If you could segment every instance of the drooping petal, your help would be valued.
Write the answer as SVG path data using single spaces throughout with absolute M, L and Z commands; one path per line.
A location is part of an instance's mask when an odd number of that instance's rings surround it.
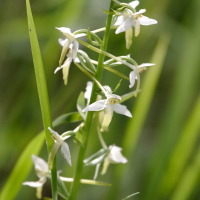
M 134 86 L 136 77 L 137 76 L 135 72 L 136 71 L 132 71 L 131 73 L 130 71 L 129 80 L 130 78 L 130 83 L 129 88 L 132 88 Z
M 41 187 L 37 187 L 36 190 L 36 197 L 39 199 L 43 198 L 42 197 L 42 192 L 43 186 L 39 186 Z
M 142 64 L 138 66 L 138 68 L 145 67 L 147 67 L 155 65 L 154 63 L 142 63 Z
M 102 170 L 101 175 L 104 175 L 107 171 L 108 167 L 110 163 L 108 159 L 106 157 L 103 164 L 103 166 Z
M 157 21 L 154 19 L 149 18 L 145 16 L 141 16 L 143 17 L 139 18 L 140 24 L 146 26 L 154 24 L 157 24 Z
M 31 157 L 34 164 L 36 170 L 37 169 L 39 171 L 44 172 L 42 173 L 47 173 L 48 171 L 48 166 L 46 162 L 41 158 L 32 154 Z M 41 177 L 41 175 L 38 176 Z
M 70 152 L 68 144 L 65 142 L 64 141 L 61 147 L 61 152 L 64 157 L 67 161 L 70 166 L 72 166 Z
M 114 145 L 109 147 L 112 149 L 111 150 L 109 154 L 109 159 L 110 163 L 126 163 L 129 161 L 122 155 L 121 150 L 122 152 L 122 148 L 118 147 Z
M 67 40 L 64 45 L 62 50 L 59 62 L 59 66 L 61 66 L 64 59 L 69 49 L 69 47 L 71 43 L 69 40 Z
M 130 6 L 134 8 L 135 8 L 139 5 L 139 1 L 135 0 L 137 1 L 133 1 L 129 3 Z
M 113 114 L 113 104 L 109 104 L 109 102 L 106 106 L 105 115 L 104 113 L 104 118 L 101 129 L 99 130 L 102 132 L 108 127 L 111 121 Z
M 139 35 L 140 31 L 140 23 L 139 19 L 135 19 L 137 20 L 134 20 L 135 32 L 135 37 L 137 37 Z
M 101 100 L 97 101 L 91 104 L 82 110 L 83 112 L 92 111 L 99 111 L 103 110 L 106 106 L 106 100 Z
M 127 49 L 129 49 L 132 43 L 132 28 L 131 28 L 126 31 L 125 32 L 126 46 Z
M 72 51 L 72 55 L 73 59 L 75 59 L 77 55 L 77 50 L 78 52 L 79 45 L 78 41 L 74 40 L 73 45 Z
M 49 154 L 48 163 L 49 170 L 52 170 L 52 167 L 54 159 L 59 147 L 60 147 L 61 144 L 56 142 L 54 142 L 54 143 Z
M 127 30 L 131 28 L 132 24 L 132 18 L 130 17 L 126 19 L 117 29 L 115 33 L 118 34 Z
M 128 110 L 126 106 L 119 104 L 114 104 L 113 107 L 113 109 L 116 113 L 124 115 L 130 117 L 132 117 L 132 115 L 129 110 Z
M 63 77 L 64 83 L 66 86 L 68 82 L 68 78 L 69 70 L 72 60 L 72 58 L 68 57 L 64 64 L 63 69 L 62 67 Z

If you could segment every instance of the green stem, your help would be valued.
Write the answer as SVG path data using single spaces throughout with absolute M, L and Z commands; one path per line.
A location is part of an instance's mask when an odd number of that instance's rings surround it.
M 78 158 L 74 175 L 74 181 L 72 184 L 70 193 L 69 200 L 75 200 L 80 182 L 83 170 L 84 163 L 83 163 L 85 152 L 86 150 L 89 137 L 89 134 L 91 126 L 93 116 L 93 112 L 88 112 L 87 115 L 85 123 L 85 126 L 83 134 L 83 146 L 85 147 L 80 147 L 79 150 L 78 154 Z M 101 46 L 101 50 L 104 51 L 106 50 L 107 46 L 108 39 L 111 23 L 112 19 L 112 15 L 108 15 L 107 23 L 103 41 L 103 45 Z M 95 78 L 99 81 L 100 81 L 102 76 L 103 70 L 104 54 L 100 54 L 99 57 L 97 69 L 97 71 L 95 75 Z M 93 84 L 92 93 L 91 95 L 90 104 L 96 101 L 97 96 L 96 94 L 96 90 L 98 87 L 94 82 Z M 114 5 L 114 3 L 115 2 L 111 1 L 109 10 L 112 11 L 111 9 Z
M 136 66 L 138 66 L 137 62 L 133 60 L 135 62 L 135 66 L 130 64 L 131 63 L 129 63 L 125 61 L 120 59 L 121 58 L 116 57 L 109 53 L 101 49 L 99 49 L 91 45 L 86 42 L 83 41 L 79 39 L 76 39 L 78 42 L 90 49 L 100 54 L 102 54 L 115 60 L 122 63 L 123 64 L 127 66 L 132 69 L 132 70 L 136 68 Z
M 83 72 L 93 80 L 104 93 L 106 95 L 107 94 L 105 90 L 98 80 L 97 80 L 86 70 L 79 64 L 74 62 L 75 65 Z

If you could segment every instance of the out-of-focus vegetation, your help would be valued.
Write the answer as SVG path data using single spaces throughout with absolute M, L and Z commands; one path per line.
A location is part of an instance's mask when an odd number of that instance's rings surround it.
M 110 166 L 106 175 L 98 177 L 98 180 L 112 183 L 112 187 L 108 187 L 81 185 L 77 199 L 97 200 L 104 199 L 121 199 L 135 192 L 141 193 L 129 199 L 143 200 L 167 199 L 180 200 L 195 200 L 200 198 L 200 151 L 199 147 L 200 125 L 200 42 L 200 15 L 199 11 L 200 5 L 200 0 L 180 0 L 176 1 L 142 0 L 138 8 L 147 8 L 146 16 L 157 20 L 159 24 L 141 28 L 141 33 L 137 38 L 133 38 L 133 42 L 130 51 L 125 49 L 124 33 L 117 35 L 111 30 L 107 51 L 117 56 L 126 55 L 130 52 L 132 57 L 140 64 L 147 62 L 156 62 L 156 66 L 151 67 L 141 75 L 141 92 L 136 99 L 131 99 L 124 103 L 132 110 L 133 118 L 129 119 L 119 115 L 115 115 L 109 128 L 109 132 L 103 134 L 108 145 L 113 143 L 124 148 L 123 155 L 130 161 L 125 165 L 120 164 Z M 0 107 L 0 187 L 2 191 L 19 157 L 28 144 L 43 128 L 30 45 L 27 23 L 25 1 L 0 0 L 0 7 Z M 43 59 L 50 102 L 52 117 L 54 119 L 63 114 L 69 112 L 76 111 L 76 101 L 80 91 L 84 91 L 88 77 L 81 73 L 75 65 L 71 65 L 68 85 L 64 86 L 61 73 L 52 74 L 58 65 L 61 48 L 57 41 L 63 35 L 54 27 L 70 27 L 73 32 L 77 29 L 86 28 L 94 29 L 105 26 L 106 16 L 102 9 L 108 9 L 109 0 L 65 0 L 32 0 L 31 5 Z M 69 144 L 72 156 L 72 167 L 71 169 L 58 153 L 58 168 L 63 170 L 62 175 L 72 177 L 76 160 L 77 146 L 70 140 Z M 12 199 L 35 199 L 35 189 L 23 185 Z M 90 138 L 87 155 L 90 155 L 101 148 L 94 125 Z M 120 78 L 105 70 L 102 82 L 114 88 Z M 129 92 L 128 81 L 123 80 L 118 92 L 119 95 Z M 84 172 L 83 178 L 93 178 L 95 167 L 87 167 Z M 55 129 L 60 132 L 75 128 L 77 124 L 66 124 Z M 31 173 L 24 180 L 16 177 L 16 181 L 38 180 L 32 167 Z M 45 143 L 39 155 L 47 161 L 47 149 Z M 44 187 L 43 195 L 50 196 L 50 181 Z M 118 70 L 128 76 L 130 69 L 122 65 Z M 84 49 L 92 59 L 97 59 L 98 55 L 87 49 Z M 37 145 L 33 145 L 33 152 L 37 152 Z

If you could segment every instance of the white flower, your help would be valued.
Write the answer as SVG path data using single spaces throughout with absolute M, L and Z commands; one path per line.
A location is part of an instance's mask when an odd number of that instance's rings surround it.
M 61 55 L 59 62 L 60 67 L 56 68 L 55 73 L 61 69 L 63 70 L 63 74 L 64 84 L 67 85 L 69 69 L 71 63 L 73 59 L 75 63 L 76 62 L 79 62 L 78 58 L 75 56 L 77 56 L 77 52 L 79 47 L 79 43 L 74 39 L 80 36 L 79 34 L 75 35 L 71 33 L 71 29 L 63 27 L 60 28 L 56 28 L 59 30 L 66 36 L 66 39 L 64 40 L 60 39 L 58 40 L 61 45 L 63 47 Z M 67 58 L 65 62 L 64 62 L 62 66 L 61 65 L 66 55 L 67 57 Z
M 139 3 L 139 1 L 135 0 L 137 1 L 132 1 L 132 2 L 128 4 L 132 7 L 135 12 L 130 11 L 132 10 L 126 9 L 125 8 L 125 12 L 121 15 L 120 13 L 116 13 L 120 15 L 117 20 L 114 26 L 119 26 L 116 31 L 115 33 L 118 34 L 125 31 L 126 41 L 126 45 L 127 49 L 129 49 L 131 45 L 132 41 L 132 27 L 135 27 L 135 37 L 137 37 L 139 35 L 140 31 L 140 25 L 149 26 L 147 25 L 157 24 L 157 21 L 155 20 L 142 15 L 142 14 L 146 12 L 146 9 L 142 9 L 137 12 L 136 11 L 135 9 L 136 7 Z
M 137 67 L 133 65 L 132 66 L 131 68 L 135 71 L 131 71 L 129 76 L 130 82 L 129 88 L 132 88 L 134 86 L 135 82 L 136 78 L 137 80 L 137 87 L 136 91 L 135 96 L 136 97 L 139 90 L 140 84 L 140 78 L 139 73 L 140 73 L 146 70 L 147 67 L 155 65 L 156 64 L 150 63 L 144 63 L 142 64 L 137 66 Z
M 34 155 L 32 155 L 32 160 L 34 164 L 36 173 L 39 178 L 39 180 L 35 182 L 25 182 L 21 184 L 25 185 L 29 185 L 28 186 L 36 188 L 36 197 L 39 199 L 43 198 L 42 197 L 42 188 L 47 179 L 47 178 L 51 177 L 49 175 L 49 171 L 47 163 L 42 159 Z
M 71 163 L 71 159 L 69 147 L 67 143 L 63 141 L 66 139 L 70 137 L 71 136 L 67 136 L 63 138 L 56 132 L 49 127 L 48 128 L 52 134 L 52 138 L 54 141 L 54 143 L 51 149 L 49 156 L 48 164 L 50 171 L 52 168 L 52 163 L 53 165 L 54 158 L 59 147 L 61 146 L 61 152 L 64 157 L 67 161 L 70 166 L 72 165 Z
M 109 164 L 113 164 L 122 163 L 124 164 L 128 162 L 128 160 L 123 156 L 121 152 L 122 150 L 123 149 L 119 147 L 114 145 L 110 145 L 112 146 L 109 146 L 110 151 L 108 155 L 104 160 L 102 172 L 101 173 L 102 175 L 106 173 L 107 171 L 107 167 L 108 169 Z
M 95 102 L 88 106 L 84 109 L 83 108 L 83 112 L 92 111 L 100 111 L 104 109 L 105 109 L 105 113 L 104 118 L 101 129 L 100 131 L 104 131 L 107 128 L 111 121 L 113 115 L 113 111 L 117 112 L 116 113 L 125 115 L 129 117 L 133 117 L 132 116 L 130 112 L 126 107 L 126 106 L 119 104 L 121 97 L 117 95 L 113 94 L 106 94 L 107 99 L 103 100 L 100 100 Z

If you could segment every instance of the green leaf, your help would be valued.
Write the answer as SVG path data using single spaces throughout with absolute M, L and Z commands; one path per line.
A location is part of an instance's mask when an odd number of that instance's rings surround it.
M 33 19 L 29 0 L 26 0 L 26 4 L 27 12 L 28 23 L 29 35 L 31 44 L 32 54 L 34 65 L 36 78 L 37 86 L 42 114 L 44 129 L 46 137 L 47 147 L 49 153 L 50 151 L 52 146 L 54 142 L 52 141 L 50 130 L 49 132 L 48 127 L 52 128 L 52 123 L 50 110 L 49 101 L 46 83 L 42 60 L 38 41 L 34 23 Z M 57 199 L 57 176 L 56 163 L 56 159 L 54 159 L 54 162 L 53 167 L 51 172 L 52 192 L 52 198 L 55 200 Z
M 82 127 L 80 127 L 76 134 L 74 138 L 74 142 L 78 143 L 81 147 L 84 147 L 83 144 L 82 129 Z
M 53 121 L 53 127 L 68 123 L 78 122 L 83 120 L 82 117 L 79 112 L 73 112 L 65 114 L 64 114 L 60 116 Z
M 121 84 L 122 78 L 118 83 L 113 91 L 113 93 L 117 91 Z
M 42 131 L 35 137 L 33 139 L 27 146 L 22 153 L 18 159 L 18 160 L 8 179 L 1 192 L 0 196 L 2 200 L 5 199 L 10 199 L 8 200 L 15 199 L 15 197 L 22 185 L 22 183 L 25 179 L 31 168 L 33 164 L 31 159 L 31 155 L 33 154 L 38 155 L 43 145 L 45 140 L 45 136 L 44 131 Z
M 58 174 L 57 176 L 58 188 L 58 192 L 61 197 L 65 199 L 68 199 L 69 193 L 65 185 L 61 179 L 60 178 Z
M 86 119 L 86 114 L 81 111 L 86 107 L 85 102 L 84 94 L 82 91 L 79 95 L 78 99 L 77 100 L 77 109 L 84 120 Z

